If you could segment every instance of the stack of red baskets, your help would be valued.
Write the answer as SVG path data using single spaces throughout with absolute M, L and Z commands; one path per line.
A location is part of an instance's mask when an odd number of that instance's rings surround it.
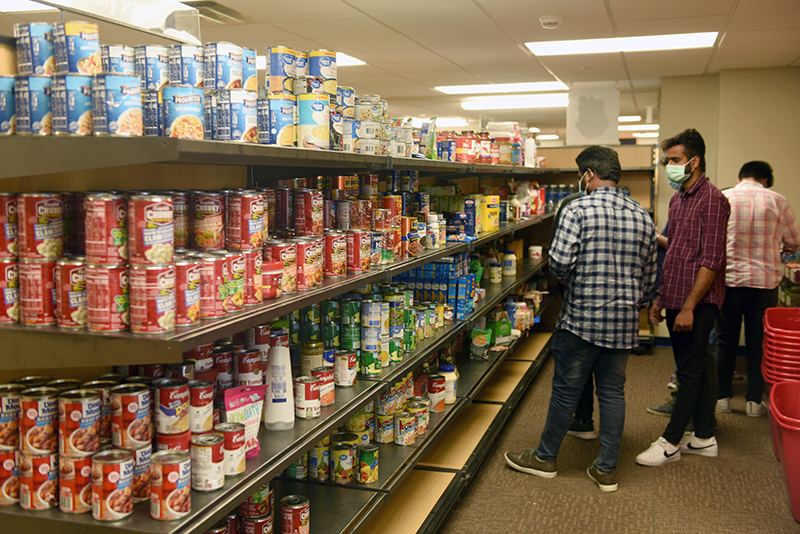
M 769 391 L 773 443 L 777 459 L 782 462 L 785 482 L 794 519 L 800 523 L 800 308 L 771 308 L 766 311 L 764 318 L 764 334 L 762 368 L 762 373 Z

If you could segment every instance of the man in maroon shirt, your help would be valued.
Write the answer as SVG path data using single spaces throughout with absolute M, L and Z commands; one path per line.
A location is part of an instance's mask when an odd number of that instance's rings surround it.
M 676 364 L 679 387 L 673 412 L 666 430 L 648 449 L 637 456 L 636 461 L 639 465 L 656 466 L 679 460 L 682 453 L 713 457 L 718 456 L 718 446 L 713 434 L 714 414 L 718 391 L 718 378 L 716 364 L 709 348 L 709 335 L 723 302 L 725 293 L 726 239 L 730 206 L 725 196 L 705 176 L 705 143 L 698 132 L 691 128 L 663 142 L 661 147 L 665 154 L 666 174 L 671 186 L 677 191 L 670 200 L 668 216 L 670 234 L 658 298 L 650 311 L 650 319 L 655 325 L 663 320 L 661 313 L 664 309 Z M 694 423 L 695 432 L 684 433 L 690 420 Z

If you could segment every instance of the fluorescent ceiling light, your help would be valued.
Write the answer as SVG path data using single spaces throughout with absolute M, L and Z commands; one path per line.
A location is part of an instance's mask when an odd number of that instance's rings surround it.
M 704 48 L 713 47 L 719 32 L 693 33 L 610 38 L 533 42 L 524 43 L 536 56 L 542 56 L 628 52 L 671 50 Z
M 468 126 L 468 120 L 460 118 L 437 117 L 436 124 L 437 129 L 447 127 L 464 127 Z M 412 118 L 412 127 L 419 128 L 425 123 L 431 122 L 428 119 L 416 118 Z
M 536 127 L 531 127 L 527 130 L 531 133 L 539 133 L 540 131 L 540 129 Z
M 448 94 L 482 94 L 505 93 L 528 92 L 568 90 L 568 86 L 561 82 L 530 82 L 528 83 L 483 84 L 469 85 L 441 86 L 433 87 L 438 91 Z
M 544 108 L 568 107 L 569 102 L 569 98 L 567 93 L 562 94 L 545 94 L 527 95 L 484 97 L 478 97 L 468 100 L 462 101 L 461 105 L 463 109 L 468 110 L 513 109 Z
M 354 66 L 365 65 L 366 63 L 356 58 L 340 52 L 337 52 L 337 67 L 350 66 Z
M 639 115 L 633 115 L 629 116 L 619 116 L 618 118 L 618 122 L 637 122 L 641 121 L 642 117 Z
M 545 135 L 540 135 L 538 136 L 538 140 L 558 140 L 560 136 L 553 134 L 543 134 Z
M 656 138 L 660 135 L 659 134 L 658 132 L 637 132 L 632 134 L 633 137 L 642 138 Z
M 28 0 L 0 0 L 0 12 L 6 13 L 23 12 L 33 12 L 56 11 L 58 10 L 51 6 Z
M 642 124 L 638 125 L 618 125 L 618 131 L 655 131 L 659 130 L 659 124 Z

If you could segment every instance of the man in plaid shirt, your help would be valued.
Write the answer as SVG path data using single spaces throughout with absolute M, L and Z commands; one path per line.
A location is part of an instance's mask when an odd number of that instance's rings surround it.
M 594 373 L 600 410 L 599 434 L 601 449 L 597 459 L 587 470 L 588 476 L 603 492 L 617 491 L 616 469 L 625 416 L 624 382 L 628 355 L 638 343 L 639 313 L 647 304 L 654 285 L 656 273 L 656 232 L 650 215 L 635 201 L 625 196 L 616 186 L 620 177 L 621 169 L 617 153 L 608 147 L 593 146 L 586 149 L 577 157 L 580 190 L 588 189 L 589 195 L 574 200 L 563 208 L 549 254 L 551 274 L 565 285 L 563 305 L 551 346 L 555 367 L 552 393 L 546 424 L 538 447 L 521 453 L 505 453 L 506 462 L 514 469 L 545 478 L 557 476 L 556 457 L 570 425 L 579 399 L 589 376 Z
M 662 149 L 666 154 L 666 174 L 670 184 L 677 191 L 670 200 L 668 216 L 670 236 L 657 300 L 650 310 L 650 319 L 655 325 L 662 320 L 661 310 L 666 310 L 666 317 L 680 385 L 670 422 L 665 431 L 648 449 L 637 456 L 636 463 L 649 466 L 659 466 L 680 459 L 682 453 L 714 457 L 718 456 L 718 446 L 713 434 L 715 408 L 718 389 L 717 366 L 709 348 L 709 336 L 725 296 L 726 237 L 730 206 L 727 199 L 705 176 L 705 144 L 699 133 L 693 128 L 663 142 Z M 684 434 L 690 419 L 694 424 L 695 432 Z
M 762 401 L 764 383 L 761 371 L 764 314 L 766 309 L 777 305 L 778 287 L 782 277 L 781 250 L 793 251 L 800 247 L 800 228 L 790 205 L 783 196 L 769 189 L 774 181 L 772 168 L 767 162 L 751 160 L 740 169 L 738 185 L 723 192 L 731 205 L 727 237 L 726 289 L 725 298 L 717 324 L 717 352 L 719 387 L 717 411 L 731 412 L 732 383 L 741 326 L 744 317 L 747 357 L 747 370 L 746 415 L 753 417 L 761 416 L 767 410 Z

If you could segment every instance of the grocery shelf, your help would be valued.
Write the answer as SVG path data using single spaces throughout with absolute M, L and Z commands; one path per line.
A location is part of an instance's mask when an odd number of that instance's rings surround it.
M 517 276 L 513 277 L 504 277 L 500 284 L 492 284 L 488 282 L 482 286 L 486 289 L 486 294 L 482 301 L 475 308 L 470 318 L 479 317 L 483 315 L 525 283 L 532 277 L 544 268 L 550 262 L 546 257 L 539 261 L 527 260 L 518 263 L 517 272 Z
M 491 379 L 494 373 L 502 362 L 510 355 L 523 338 L 521 337 L 514 340 L 508 345 L 508 349 L 504 351 L 490 351 L 487 360 L 469 359 L 460 359 L 456 362 L 459 373 L 458 388 L 457 393 L 459 397 L 473 398 L 478 391 Z
M 416 534 L 434 534 L 439 528 L 467 483 L 466 479 L 461 476 L 454 476 L 449 484 L 441 494 L 440 498 L 434 505 L 421 525 L 416 532 Z
M 554 215 L 552 214 L 544 214 L 517 221 L 503 222 L 499 223 L 499 230 L 495 232 L 482 232 L 476 236 L 475 240 L 470 242 L 471 247 L 470 250 L 474 250 L 481 245 L 492 241 L 498 238 L 508 234 L 540 223 Z
M 336 388 L 336 403 L 332 406 L 322 408 L 321 418 L 309 419 L 296 419 L 294 428 L 286 431 L 268 431 L 262 426 L 259 433 L 260 450 L 257 457 L 247 460 L 247 470 L 242 476 L 227 479 L 224 488 L 214 492 L 192 492 L 192 512 L 182 519 L 175 521 L 156 521 L 149 516 L 149 506 L 145 503 L 137 505 L 132 516 L 117 522 L 97 522 L 88 514 L 79 515 L 63 513 L 56 509 L 33 512 L 25 510 L 18 506 L 0 507 L 0 523 L 11 532 L 35 532 L 54 527 L 61 534 L 85 534 L 87 530 L 96 531 L 102 530 L 114 534 L 186 534 L 202 532 L 235 508 L 254 491 L 279 474 L 298 457 L 333 431 L 385 388 L 385 383 L 359 381 L 351 388 Z
M 390 278 L 439 259 L 447 256 L 470 251 L 469 244 L 465 242 L 464 243 L 448 242 L 444 246 L 437 249 L 428 250 L 416 257 L 407 258 L 393 261 L 395 262 L 386 266 L 385 270 Z

